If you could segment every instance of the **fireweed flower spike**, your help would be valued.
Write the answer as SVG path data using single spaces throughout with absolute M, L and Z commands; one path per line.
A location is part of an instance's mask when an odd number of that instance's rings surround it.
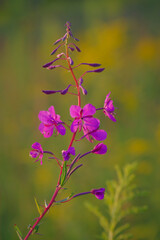
M 39 115 L 38 116 L 39 120 L 42 122 L 39 127 L 40 132 L 42 133 L 45 138 L 52 136 L 53 132 L 54 129 L 55 131 L 56 132 L 62 134 L 60 135 L 65 135 L 66 131 L 61 120 L 60 119 L 60 115 L 56 114 L 53 106 L 52 106 L 47 110 L 49 111 L 40 111 Z
M 27 240 L 33 233 L 37 233 L 40 222 L 52 206 L 70 201 L 75 198 L 87 194 L 94 195 L 97 199 L 101 200 L 104 198 L 105 188 L 93 189 L 90 191 L 67 196 L 66 198 L 60 201 L 56 201 L 57 196 L 72 175 L 80 169 L 83 165 L 82 163 L 78 164 L 80 160 L 87 155 L 94 154 L 102 155 L 107 153 L 107 147 L 103 142 L 99 143 L 91 150 L 83 154 L 80 153 L 78 146 L 79 140 L 87 139 L 88 141 L 93 142 L 93 140 L 102 141 L 106 139 L 107 135 L 106 130 L 100 129 L 100 120 L 94 117 L 96 110 L 103 110 L 105 115 L 115 122 L 113 101 L 109 97 L 110 92 L 106 97 L 104 107 L 97 109 L 90 103 L 87 104 L 82 107 L 81 102 L 82 92 L 85 96 L 88 92 L 83 86 L 83 76 L 88 73 L 101 73 L 105 68 L 98 68 L 102 65 L 98 63 L 81 63 L 74 67 L 74 62 L 70 55 L 81 51 L 78 46 L 71 41 L 80 41 L 74 37 L 71 31 L 71 25 L 68 21 L 65 25 L 66 27 L 66 32 L 62 37 L 55 41 L 56 48 L 51 53 L 51 55 L 57 54 L 54 60 L 52 59 L 42 67 L 51 70 L 53 69 L 62 68 L 71 74 L 72 80 L 67 87 L 62 90 L 43 90 L 42 92 L 48 95 L 57 93 L 61 93 L 57 96 L 70 94 L 74 97 L 73 102 L 74 105 L 70 105 L 70 115 L 73 119 L 70 127 L 66 122 L 61 121 L 60 115 L 56 114 L 53 106 L 49 107 L 48 111 L 40 111 L 38 117 L 40 121 L 39 129 L 45 138 L 51 137 L 54 132 L 63 136 L 66 134 L 66 130 L 64 126 L 67 126 L 72 136 L 68 145 L 63 149 L 67 150 L 61 150 L 62 154 L 61 159 L 57 158 L 52 152 L 44 151 L 38 142 L 34 143 L 30 152 L 30 156 L 42 164 L 42 159 L 44 154 L 50 154 L 49 159 L 54 159 L 57 161 L 54 161 L 59 169 L 59 174 L 53 195 L 48 204 L 46 204 L 43 210 L 40 209 L 36 200 L 36 204 L 39 213 L 39 217 L 35 218 L 35 221 L 24 238 L 22 236 L 19 230 L 16 230 L 20 240 Z M 79 67 L 83 67 L 85 66 L 90 67 L 95 70 L 89 70 L 85 72 L 77 78 L 74 72 Z M 53 65 L 60 61 L 66 65 Z M 73 88 L 74 92 L 69 92 L 69 88 Z M 81 133 L 80 139 L 77 139 L 77 135 Z M 72 145 L 76 145 L 76 150 L 77 154 L 75 157 L 75 146 Z M 74 103 L 77 97 L 77 105 Z
M 29 156 L 30 154 L 30 157 L 35 158 L 39 157 L 38 158 L 35 162 L 39 161 L 40 159 L 40 164 L 42 165 L 43 151 L 43 150 L 40 143 L 36 142 L 32 145 L 33 150 L 31 150 Z

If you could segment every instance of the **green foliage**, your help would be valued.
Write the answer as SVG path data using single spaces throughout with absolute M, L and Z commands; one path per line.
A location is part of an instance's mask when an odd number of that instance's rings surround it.
M 60 185 L 63 186 L 64 185 L 67 173 L 67 168 L 66 164 L 67 164 L 65 160 L 62 170 L 62 173 L 60 181 Z
M 38 203 L 36 198 L 34 198 L 35 202 L 39 215 L 43 214 L 42 213 L 41 209 Z
M 132 238 L 132 235 L 128 231 L 130 225 L 127 220 L 127 217 L 132 214 L 136 214 L 141 211 L 146 209 L 146 206 L 140 207 L 132 204 L 134 198 L 138 195 L 137 191 L 137 187 L 133 181 L 135 177 L 134 172 L 136 168 L 137 164 L 136 163 L 126 164 L 122 171 L 117 165 L 116 170 L 117 176 L 117 180 L 107 181 L 107 193 L 106 191 L 104 202 L 107 208 L 106 217 L 94 206 L 87 203 L 86 205 L 89 210 L 96 215 L 99 219 L 100 224 L 104 231 L 102 234 L 102 239 L 109 240 L 126 240 Z
M 17 225 L 15 223 L 14 227 L 17 234 L 20 240 L 23 240 L 23 237 L 21 232 Z

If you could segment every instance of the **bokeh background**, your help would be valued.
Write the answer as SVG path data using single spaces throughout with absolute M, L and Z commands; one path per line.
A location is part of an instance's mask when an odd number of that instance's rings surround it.
M 70 140 L 70 134 L 64 137 L 44 139 L 38 129 L 39 121 L 37 116 L 40 110 L 47 110 L 50 105 L 54 105 L 57 112 L 61 115 L 63 119 L 70 120 L 68 108 L 72 103 L 76 104 L 76 98 L 57 95 L 47 96 L 41 93 L 41 89 L 61 89 L 73 80 L 71 76 L 63 70 L 49 71 L 40 66 L 54 58 L 49 55 L 53 48 L 52 43 L 65 33 L 64 23 L 69 20 L 72 24 L 72 30 L 75 36 L 80 39 L 79 46 L 82 52 L 71 54 L 76 63 L 83 62 L 99 62 L 106 68 L 105 72 L 98 74 L 91 74 L 85 77 L 84 85 L 88 91 L 88 95 L 83 98 L 83 104 L 90 102 L 98 107 L 102 106 L 106 95 L 110 90 L 117 113 L 117 123 L 112 122 L 101 114 L 97 114 L 101 121 L 102 128 L 107 129 L 108 137 L 105 142 L 108 147 L 108 153 L 104 156 L 86 157 L 83 168 L 73 176 L 67 186 L 70 192 L 76 192 L 87 191 L 94 187 L 105 187 L 106 181 L 115 178 L 114 168 L 117 164 L 122 167 L 128 162 L 137 161 L 139 165 L 136 173 L 136 183 L 139 188 L 147 191 L 147 195 L 139 199 L 138 205 L 148 205 L 147 211 L 130 219 L 132 224 L 131 231 L 135 239 L 160 240 L 160 156 L 159 152 L 160 146 L 160 50 L 160 23 L 159 19 L 160 1 L 140 0 L 118 0 L 101 0 L 97 1 L 89 0 L 74 1 L 28 0 L 2 0 L 0 10 L 0 21 L 1 41 L 0 48 L 1 56 L 0 60 L 1 84 L 0 90 L 1 98 L 1 150 L 0 157 L 1 161 L 0 174 L 0 240 L 17 239 L 13 226 L 16 222 L 22 232 L 26 234 L 28 223 L 33 224 L 33 219 L 38 215 L 34 201 L 34 196 L 42 204 L 44 200 L 49 201 L 55 187 L 58 175 L 58 169 L 54 161 L 44 160 L 43 166 L 29 158 L 29 153 L 32 143 L 38 141 L 48 150 L 52 151 L 60 157 L 61 149 L 66 149 Z M 40 230 L 44 237 L 32 236 L 31 239 L 77 239 L 96 239 L 102 230 L 96 217 L 92 215 L 85 206 L 83 202 L 88 201 L 105 211 L 103 203 L 91 196 L 86 196 L 53 209 L 42 222 Z M 80 146 L 76 145 L 77 151 L 85 152 L 93 146 L 84 140 Z M 77 73 L 77 75 L 89 69 L 83 66 Z

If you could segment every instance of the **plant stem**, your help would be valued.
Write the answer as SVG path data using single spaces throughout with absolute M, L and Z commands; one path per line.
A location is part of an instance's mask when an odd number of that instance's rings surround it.
M 57 186 L 55 191 L 50 202 L 43 212 L 38 218 L 34 224 L 30 229 L 28 233 L 24 239 L 25 240 L 27 240 L 32 233 L 35 228 L 44 216 L 48 211 L 52 205 L 55 201 L 55 199 L 58 193 L 61 188 L 61 186 Z

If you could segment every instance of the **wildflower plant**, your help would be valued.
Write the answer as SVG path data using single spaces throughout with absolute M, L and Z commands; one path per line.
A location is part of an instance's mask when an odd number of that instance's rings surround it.
M 134 205 L 134 201 L 137 197 L 141 197 L 146 195 L 146 191 L 139 191 L 137 186 L 135 183 L 135 172 L 137 165 L 135 162 L 126 164 L 122 170 L 117 166 L 116 171 L 117 179 L 106 182 L 107 187 L 107 191 L 104 198 L 105 211 L 101 211 L 95 206 L 89 203 L 86 203 L 86 207 L 99 219 L 100 224 L 103 229 L 103 231 L 100 238 L 106 240 L 125 240 L 130 239 L 133 237 L 129 230 L 130 226 L 129 216 L 133 214 L 137 214 L 148 209 L 146 205 L 140 206 Z
M 46 151 L 41 144 L 37 142 L 33 143 L 30 155 L 37 163 L 39 161 L 42 166 L 43 162 L 43 156 L 47 155 L 49 159 L 54 159 L 59 168 L 59 175 L 56 187 L 50 202 L 44 204 L 43 209 L 39 206 L 36 198 L 35 201 L 39 214 L 32 226 L 30 225 L 28 232 L 24 238 L 16 224 L 15 229 L 20 240 L 26 240 L 33 234 L 38 232 L 40 222 L 52 206 L 70 201 L 75 198 L 83 195 L 90 194 L 94 195 L 97 199 L 101 200 L 104 198 L 105 188 L 94 189 L 84 192 L 71 195 L 59 201 L 56 200 L 57 196 L 67 182 L 70 178 L 72 174 L 76 172 L 79 168 L 83 166 L 82 159 L 89 154 L 97 154 L 102 155 L 107 153 L 107 147 L 103 142 L 107 136 L 107 132 L 100 128 L 100 120 L 95 117 L 96 112 L 100 110 L 113 121 L 116 121 L 114 114 L 114 109 L 113 102 L 110 98 L 110 92 L 106 97 L 103 107 L 97 108 L 88 102 L 85 106 L 82 106 L 81 100 L 82 94 L 87 96 L 87 91 L 83 85 L 85 75 L 89 73 L 101 73 L 105 69 L 100 67 L 102 64 L 94 63 L 81 63 L 75 66 L 73 60 L 70 55 L 73 51 L 81 52 L 80 48 L 76 44 L 79 40 L 73 36 L 71 29 L 71 25 L 68 21 L 65 25 L 66 27 L 66 33 L 53 44 L 58 46 L 52 51 L 51 56 L 55 55 L 55 59 L 43 65 L 43 68 L 54 71 L 57 68 L 62 68 L 71 73 L 72 79 L 73 77 L 72 83 L 60 90 L 43 90 L 42 92 L 48 95 L 55 94 L 59 94 L 63 95 L 72 94 L 75 99 L 76 96 L 78 101 L 77 105 L 71 105 L 69 110 L 72 123 L 65 122 L 64 116 L 62 117 L 59 115 L 57 109 L 55 110 L 54 106 L 50 106 L 47 110 L 39 111 L 38 117 L 40 121 L 39 130 L 42 135 L 46 138 L 52 137 L 53 135 L 61 135 L 60 137 L 64 136 L 68 131 L 72 133 L 72 136 L 68 147 L 62 150 L 60 159 L 52 152 L 49 150 Z M 78 145 L 83 139 L 85 139 L 92 143 L 95 141 L 100 141 L 90 150 L 85 153 L 76 152 L 75 147 L 74 145 Z M 90 70 L 86 71 L 80 76 L 77 78 L 75 74 L 75 69 L 82 66 L 87 66 L 91 68 Z M 59 50 L 61 53 L 56 54 Z M 59 64 L 60 61 L 63 64 Z

